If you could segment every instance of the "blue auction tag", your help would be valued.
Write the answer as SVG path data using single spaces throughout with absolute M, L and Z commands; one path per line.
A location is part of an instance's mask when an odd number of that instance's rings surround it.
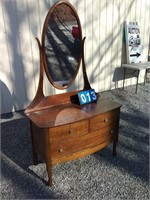
M 91 90 L 85 90 L 78 93 L 78 96 L 80 104 L 81 105 L 96 101 L 97 99 L 97 97 L 94 89 L 89 89 Z

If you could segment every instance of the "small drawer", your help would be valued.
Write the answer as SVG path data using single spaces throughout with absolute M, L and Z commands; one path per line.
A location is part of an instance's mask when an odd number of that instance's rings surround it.
M 53 142 L 51 145 L 51 156 L 53 160 L 53 158 L 55 159 L 70 155 L 73 153 L 73 140 L 65 140 L 67 141 L 59 142 Z
M 89 126 L 90 132 L 92 132 L 109 125 L 114 122 L 119 120 L 119 111 L 117 108 L 116 110 L 110 111 L 106 113 L 104 113 L 100 115 L 94 117 L 90 119 Z
M 84 121 L 80 121 L 75 123 L 64 125 L 58 127 L 52 128 L 50 130 L 50 141 L 53 141 L 65 139 L 69 139 L 75 137 L 76 137 L 86 134 L 88 131 L 88 120 L 82 120 Z

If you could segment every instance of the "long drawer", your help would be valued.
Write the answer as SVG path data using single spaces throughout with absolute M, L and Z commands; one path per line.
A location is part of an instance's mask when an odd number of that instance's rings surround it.
M 81 138 L 76 138 L 76 140 L 74 144 L 74 151 L 76 152 L 84 150 L 89 148 L 92 147 L 96 146 L 103 143 L 107 141 L 111 142 L 116 136 L 117 134 L 117 127 L 113 124 L 112 124 L 108 126 L 96 131 L 90 133 L 82 136 Z
M 107 141 L 111 142 L 115 137 L 117 133 L 117 129 L 115 125 L 114 124 L 110 124 L 112 125 L 103 128 L 97 131 L 80 136 L 82 137 L 77 137 L 73 139 L 64 140 L 60 141 L 56 141 L 52 143 L 51 144 L 51 154 L 52 158 L 58 158 L 70 155 L 74 153 L 79 152 L 86 149 L 94 147 Z

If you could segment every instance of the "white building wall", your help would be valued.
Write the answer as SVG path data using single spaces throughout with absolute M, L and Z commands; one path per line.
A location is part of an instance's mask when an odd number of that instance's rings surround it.
M 0 43 L 1 47 L 0 72 L 1 96 L 1 113 L 5 113 L 24 109 L 33 99 L 37 89 L 38 84 L 39 66 L 39 52 L 35 37 L 41 38 L 41 34 L 44 20 L 49 9 L 56 0 L 0 0 L 0 28 L 1 32 Z M 141 33 L 143 50 L 143 54 L 148 55 L 148 42 L 150 31 L 150 25 L 149 21 L 150 17 L 150 0 L 70 0 L 78 12 L 81 22 L 83 30 L 83 36 L 86 36 L 85 53 L 85 57 L 87 72 L 91 85 L 98 92 L 109 90 L 118 87 L 122 87 L 122 70 L 120 70 L 121 62 L 125 60 L 124 55 L 124 49 L 122 44 L 124 44 L 123 31 L 123 23 L 125 20 L 132 21 L 137 21 L 141 26 Z M 62 92 L 53 88 L 45 77 L 44 88 L 46 94 L 53 94 Z M 68 90 L 82 88 L 82 75 L 80 70 L 78 77 L 73 86 Z M 135 78 L 127 80 L 126 85 L 130 85 L 135 83 Z M 142 82 L 144 73 L 142 72 L 139 80 Z

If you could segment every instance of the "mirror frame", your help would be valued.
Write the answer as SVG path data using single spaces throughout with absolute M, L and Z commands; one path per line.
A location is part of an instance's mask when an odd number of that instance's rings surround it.
M 82 32 L 80 20 L 76 10 L 75 9 L 72 4 L 67 1 L 63 0 L 56 2 L 50 9 L 48 12 L 46 17 L 45 20 L 43 27 L 42 38 L 42 47 L 44 66 L 45 71 L 48 79 L 53 86 L 58 89 L 62 90 L 70 87 L 74 82 L 79 70 L 82 57 Z M 80 36 L 80 41 L 81 43 L 79 51 L 80 49 L 80 56 L 75 74 L 72 79 L 67 85 L 63 86 L 58 85 L 54 83 L 52 79 L 48 70 L 48 66 L 46 60 L 45 43 L 45 38 L 48 25 L 50 19 L 53 13 L 53 12 L 57 6 L 63 5 L 63 4 L 67 5 L 72 11 L 74 14 L 77 21 L 77 23 L 79 28 Z

